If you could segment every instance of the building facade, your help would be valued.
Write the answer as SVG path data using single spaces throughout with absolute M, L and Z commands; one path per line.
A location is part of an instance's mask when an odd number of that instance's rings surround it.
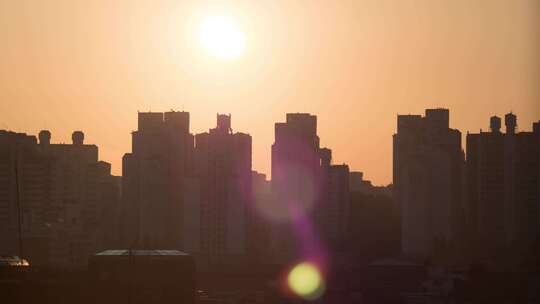
M 286 262 L 300 258 L 319 258 L 338 248 L 340 243 L 345 239 L 347 233 L 349 201 L 349 169 L 347 165 L 332 165 L 332 151 L 327 148 L 321 148 L 317 131 L 317 117 L 306 113 L 287 113 L 285 123 L 275 123 L 275 141 L 272 147 L 272 179 L 271 184 L 273 199 L 273 207 L 275 231 L 273 235 L 272 247 L 275 252 L 276 262 Z
M 505 133 L 501 132 L 501 118 L 494 116 L 490 118 L 490 132 L 467 133 L 467 197 L 466 210 L 468 229 L 472 244 L 483 244 L 472 248 L 478 258 L 492 258 L 496 255 L 504 252 L 523 253 L 530 249 L 539 236 L 540 216 L 540 122 L 534 123 L 532 132 L 516 132 L 517 124 L 517 118 L 513 113 L 505 114 Z
M 210 263 L 222 263 L 227 260 L 232 261 L 236 258 L 245 258 L 247 251 L 248 208 L 252 200 L 252 142 L 250 134 L 240 133 L 233 133 L 231 126 L 231 115 L 217 114 L 217 126 L 204 133 L 197 134 L 195 138 L 195 154 L 196 176 L 200 184 L 200 250 L 198 255 Z
M 0 174 L 2 198 L 0 202 L 2 217 L 0 221 L 2 239 L 0 251 L 14 252 L 27 258 L 33 266 L 49 268 L 78 269 L 86 267 L 88 256 L 116 241 L 116 232 L 115 220 L 120 197 L 119 178 L 111 175 L 109 163 L 98 161 L 98 146 L 84 144 L 84 134 L 78 130 L 72 133 L 73 144 L 51 144 L 51 132 L 44 130 L 39 133 L 39 144 L 35 136 L 4 131 L 0 132 L 0 167 Z
M 186 233 L 184 225 L 186 199 L 198 199 L 192 191 L 197 191 L 197 183 L 193 181 L 193 158 L 194 136 L 189 133 L 189 112 L 162 112 L 138 113 L 138 129 L 132 133 L 132 152 L 124 155 L 122 171 L 123 175 L 123 193 L 122 204 L 123 224 L 123 245 L 127 248 L 150 249 L 184 249 L 183 241 Z
M 447 252 L 459 246 L 459 242 L 463 218 L 462 204 L 462 180 L 464 157 L 461 147 L 461 133 L 457 130 L 449 128 L 449 111 L 445 109 L 427 109 L 425 116 L 415 115 L 398 115 L 397 122 L 397 132 L 393 137 L 393 195 L 396 206 L 401 215 L 401 227 L 402 253 L 411 257 L 428 258 L 439 248 L 443 247 Z
M 274 247 L 276 262 L 283 262 L 305 255 L 309 245 L 314 234 L 314 213 L 315 205 L 319 202 L 320 188 L 320 169 L 321 165 L 319 139 L 317 132 L 317 117 L 306 113 L 287 113 L 285 123 L 275 123 L 275 139 L 271 152 L 272 166 L 271 164 L 272 176 L 271 184 L 273 196 L 273 203 L 280 216 L 275 222 Z

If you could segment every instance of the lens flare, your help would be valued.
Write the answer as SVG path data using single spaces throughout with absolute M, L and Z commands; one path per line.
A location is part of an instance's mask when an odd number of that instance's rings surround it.
M 287 278 L 288 285 L 291 290 L 297 295 L 307 300 L 314 300 L 319 298 L 323 294 L 324 290 L 324 282 L 319 270 L 314 264 L 308 262 L 304 262 L 295 266 L 290 272 Z

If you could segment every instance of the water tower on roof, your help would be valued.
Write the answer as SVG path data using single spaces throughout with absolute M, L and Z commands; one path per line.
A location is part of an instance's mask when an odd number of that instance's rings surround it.
M 84 133 L 81 131 L 74 131 L 72 134 L 72 141 L 73 145 L 83 145 L 84 143 Z

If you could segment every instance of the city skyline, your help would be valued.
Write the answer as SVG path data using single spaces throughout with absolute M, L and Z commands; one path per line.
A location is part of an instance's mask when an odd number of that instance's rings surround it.
M 72 139 L 72 132 L 77 131 L 85 132 L 85 136 L 88 137 L 88 134 L 83 130 L 61 130 L 39 129 L 34 132 L 25 132 L 25 130 L 17 130 L 7 129 L 6 131 L 25 133 L 31 136 L 44 130 L 52 132 L 51 142 L 59 144 L 69 143 Z M 390 166 L 390 180 L 381 183 L 374 179 L 362 168 L 356 167 L 352 167 L 350 163 L 355 163 L 358 159 L 344 160 L 336 160 L 332 158 L 333 164 L 345 164 L 351 167 L 351 171 L 359 171 L 363 173 L 363 176 L 377 186 L 384 186 L 392 184 L 392 169 Z M 499 115 L 501 116 L 507 113 L 520 114 L 515 112 L 511 111 L 502 113 L 494 113 L 486 117 L 482 126 L 474 130 L 462 130 L 456 127 L 457 130 L 461 131 L 461 149 L 466 153 L 466 148 L 465 141 L 467 134 L 471 133 L 489 131 L 490 129 L 488 118 Z M 111 171 L 113 175 L 122 176 L 122 156 L 119 162 L 112 161 L 103 157 L 103 155 L 109 155 L 105 148 L 92 141 L 96 145 L 100 147 L 100 151 L 99 160 L 108 162 L 111 166 Z M 516 132 L 531 131 L 532 125 L 539 121 L 533 118 L 530 122 L 526 124 L 519 120 L 516 127 Z M 253 170 L 266 175 L 267 179 L 271 180 L 271 167 L 266 171 L 261 170 L 254 165 Z M 59 140 L 56 134 L 62 134 L 67 133 L 70 135 L 64 140 Z M 178 111 L 171 109 L 171 112 L 183 113 L 187 113 L 191 116 L 194 114 L 186 110 Z M 136 113 L 164 113 L 157 111 L 139 111 Z M 204 130 L 191 130 L 192 134 L 204 133 Z M 256 136 L 252 136 L 249 130 L 243 130 L 249 135 L 256 141 Z M 271 156 L 271 144 L 267 150 L 267 154 Z M 399 113 L 394 116 L 406 116 L 412 114 L 401 114 Z M 291 114 L 312 114 L 314 113 L 302 113 L 296 112 Z M 448 109 L 443 107 L 439 107 L 435 109 Z M 392 155 L 390 153 L 389 157 L 391 162 Z M 254 150 L 252 156 L 255 160 Z M 317 129 L 321 129 L 320 123 Z M 334 155 L 336 149 L 332 149 Z M 219 115 L 226 115 L 224 114 L 216 113 Z M 229 112 L 230 117 L 234 117 Z M 132 132 L 136 131 L 135 127 Z M 318 118 L 318 114 L 314 114 Z M 393 132 L 397 131 L 397 127 Z M 126 153 L 127 150 L 121 154 Z M 190 123 L 194 121 L 192 119 Z M 322 142 L 328 142 L 327 140 Z M 117 167 L 115 170 L 115 164 Z
M 377 185 L 391 182 L 391 135 L 395 132 L 394 119 L 395 114 L 420 113 L 424 108 L 447 107 L 453 112 L 451 125 L 465 133 L 489 128 L 485 121 L 492 114 L 503 115 L 511 110 L 519 116 L 519 127 L 525 130 L 540 114 L 539 66 L 540 38 L 537 22 L 540 10 L 538 1 L 443 1 L 435 3 L 424 0 L 394 1 L 349 1 L 333 3 L 270 1 L 256 4 L 249 1 L 223 2 L 163 1 L 119 2 L 110 6 L 102 2 L 58 1 L 51 3 L 4 1 L 0 4 L 0 19 L 8 25 L 0 28 L 3 55 L 0 59 L 0 110 L 4 115 L 0 128 L 35 134 L 42 129 L 53 130 L 53 142 L 70 142 L 71 130 L 83 130 L 90 141 L 102 148 L 101 159 L 112 163 L 113 174 L 120 174 L 122 156 L 130 144 L 129 132 L 136 130 L 135 111 L 185 110 L 192 113 L 193 133 L 202 132 L 212 125 L 215 113 L 231 113 L 237 129 L 250 133 L 253 138 L 253 168 L 270 176 L 270 147 L 273 135 L 272 125 L 288 112 L 307 112 L 318 116 L 321 145 L 332 147 L 335 163 L 348 163 L 352 170 L 360 170 Z M 235 60 L 221 61 L 210 56 L 189 36 L 197 31 L 197 19 L 202 15 L 223 13 L 234 18 L 245 35 L 245 53 Z
M 99 146 L 85 142 L 85 132 L 73 131 L 71 144 L 53 143 L 50 130 L 41 130 L 37 136 L 0 130 L 0 236 L 2 240 L 0 266 L 45 269 L 61 274 L 72 272 L 83 278 L 97 271 L 101 273 L 88 290 L 110 289 L 113 281 L 122 285 L 113 295 L 101 290 L 96 296 L 108 298 L 145 294 L 157 285 L 160 290 L 171 288 L 168 296 L 208 299 L 204 289 L 219 299 L 223 274 L 240 275 L 256 282 L 250 296 L 274 303 L 273 298 L 318 299 L 349 298 L 359 291 L 367 297 L 411 298 L 398 290 L 423 292 L 422 297 L 433 299 L 447 297 L 459 299 L 469 292 L 484 298 L 492 295 L 475 287 L 451 287 L 456 296 L 425 282 L 476 280 L 476 267 L 492 272 L 533 273 L 538 262 L 540 206 L 540 120 L 534 122 L 527 131 L 517 130 L 518 116 L 508 112 L 503 118 L 493 115 L 487 120 L 490 130 L 467 134 L 463 143 L 461 131 L 452 127 L 450 110 L 442 108 L 428 109 L 422 114 L 396 115 L 396 132 L 393 136 L 393 185 L 378 188 L 346 164 L 332 164 L 332 148 L 321 145 L 317 116 L 306 113 L 286 113 L 285 119 L 274 123 L 274 142 L 271 148 L 273 176 L 270 180 L 252 168 L 252 138 L 249 134 L 233 131 L 232 115 L 217 113 L 215 127 L 201 133 L 191 134 L 189 111 L 137 112 L 138 129 L 131 133 L 132 147 L 123 157 L 122 176 L 111 176 L 110 164 L 99 159 Z M 153 281 L 158 259 L 163 267 L 177 265 L 170 270 L 189 282 L 186 288 L 176 290 L 177 280 Z M 140 267 L 146 271 L 137 272 L 139 289 L 132 291 L 129 273 Z M 369 275 L 367 280 L 356 273 L 359 268 L 385 274 L 382 279 Z M 243 285 L 229 286 L 225 290 L 235 290 L 234 299 L 242 298 Z M 526 294 L 528 287 L 512 291 L 512 297 Z M 350 284 L 340 279 L 340 275 L 352 275 Z M 286 285 L 263 283 L 283 280 L 286 273 Z M 40 287 L 27 294 L 30 298 L 39 293 Z M 389 286 L 387 275 L 398 276 Z M 385 286 L 383 293 L 368 286 Z M 81 297 L 65 294 L 60 297 Z
M 540 303 L 540 43 L 540 0 L 74 0 L 0 0 L 0 301 L 12 304 L 41 303 L 119 304 L 218 303 L 331 303 L 424 304 Z

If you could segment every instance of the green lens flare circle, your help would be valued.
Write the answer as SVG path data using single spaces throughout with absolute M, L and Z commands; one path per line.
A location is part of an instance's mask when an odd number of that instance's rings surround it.
M 288 285 L 291 290 L 297 295 L 305 299 L 312 300 L 319 298 L 322 294 L 324 290 L 324 286 L 323 279 L 319 271 L 316 266 L 308 262 L 304 262 L 297 265 L 291 270 L 287 278 Z

